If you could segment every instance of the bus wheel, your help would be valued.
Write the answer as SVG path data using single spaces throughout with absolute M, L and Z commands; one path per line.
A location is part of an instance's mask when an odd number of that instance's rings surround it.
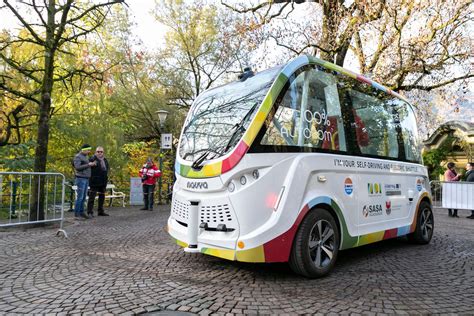
M 428 244 L 432 238 L 434 227 L 434 218 L 432 210 L 430 204 L 425 201 L 420 203 L 420 205 L 416 225 L 414 232 L 408 235 L 409 241 L 419 244 Z
M 302 222 L 297 232 L 294 241 L 289 264 L 294 272 L 310 278 L 315 278 L 327 275 L 332 269 L 336 261 L 339 248 L 340 237 L 336 222 L 331 214 L 323 209 L 314 209 L 308 213 Z

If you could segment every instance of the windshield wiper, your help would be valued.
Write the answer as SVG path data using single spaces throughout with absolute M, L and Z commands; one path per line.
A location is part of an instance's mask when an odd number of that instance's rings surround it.
M 233 126 L 231 130 L 235 128 L 235 130 L 231 136 L 225 147 L 224 146 L 223 154 L 227 152 L 227 150 L 233 146 L 237 135 L 238 137 L 240 134 L 245 132 L 246 130 L 244 127 L 245 122 L 249 119 L 251 115 L 254 111 L 258 104 L 259 103 L 255 103 L 252 107 L 246 114 L 241 121 L 237 123 Z
M 206 151 L 200 155 L 196 160 L 194 160 L 191 166 L 194 169 L 198 169 L 198 170 L 202 168 L 202 166 L 201 164 L 205 161 L 207 157 L 210 153 L 212 151 Z

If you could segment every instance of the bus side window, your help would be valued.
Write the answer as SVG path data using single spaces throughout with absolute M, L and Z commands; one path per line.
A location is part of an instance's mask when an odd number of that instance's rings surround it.
M 285 94 L 261 143 L 264 145 L 282 145 L 346 151 L 346 147 L 345 138 L 336 80 L 333 75 L 316 69 L 309 69 L 299 74 L 294 80 Z
M 414 114 L 409 105 L 404 102 L 400 100 L 396 100 L 395 113 L 396 111 L 396 118 L 395 122 L 401 130 L 401 132 L 403 139 L 403 143 L 405 158 L 410 161 L 421 163 L 420 149 L 420 145 L 416 125 L 416 119 Z
M 355 129 L 356 133 L 357 143 L 359 147 L 365 147 L 369 145 L 369 137 L 366 126 L 365 125 L 362 119 L 355 112 L 354 116 L 355 124 Z
M 355 140 L 362 154 L 372 155 L 384 157 L 398 158 L 398 146 L 396 126 L 393 121 L 391 111 L 391 105 L 385 104 L 383 100 L 375 97 L 352 89 L 349 93 L 354 111 Z

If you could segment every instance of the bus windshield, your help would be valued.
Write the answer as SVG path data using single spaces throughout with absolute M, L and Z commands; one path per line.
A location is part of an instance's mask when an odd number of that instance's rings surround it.
M 207 91 L 200 95 L 195 101 L 184 125 L 179 151 L 180 157 L 186 160 L 195 162 L 219 158 L 233 149 L 241 138 L 249 125 L 276 77 L 282 67 L 275 67 L 257 74 L 243 81 L 239 80 Z

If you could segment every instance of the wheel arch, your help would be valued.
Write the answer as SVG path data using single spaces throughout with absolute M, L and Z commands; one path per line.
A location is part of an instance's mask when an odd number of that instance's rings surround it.
M 340 238 L 339 246 L 339 250 L 351 248 L 356 246 L 358 241 L 358 236 L 353 237 L 349 234 L 343 214 L 340 208 L 334 200 L 325 196 L 321 196 L 313 199 L 304 204 L 291 228 L 282 234 L 263 244 L 265 251 L 265 262 L 287 262 L 289 259 L 291 251 L 293 248 L 296 234 L 299 229 L 301 224 L 309 212 L 317 208 L 320 208 L 325 210 L 332 215 L 336 223 Z

